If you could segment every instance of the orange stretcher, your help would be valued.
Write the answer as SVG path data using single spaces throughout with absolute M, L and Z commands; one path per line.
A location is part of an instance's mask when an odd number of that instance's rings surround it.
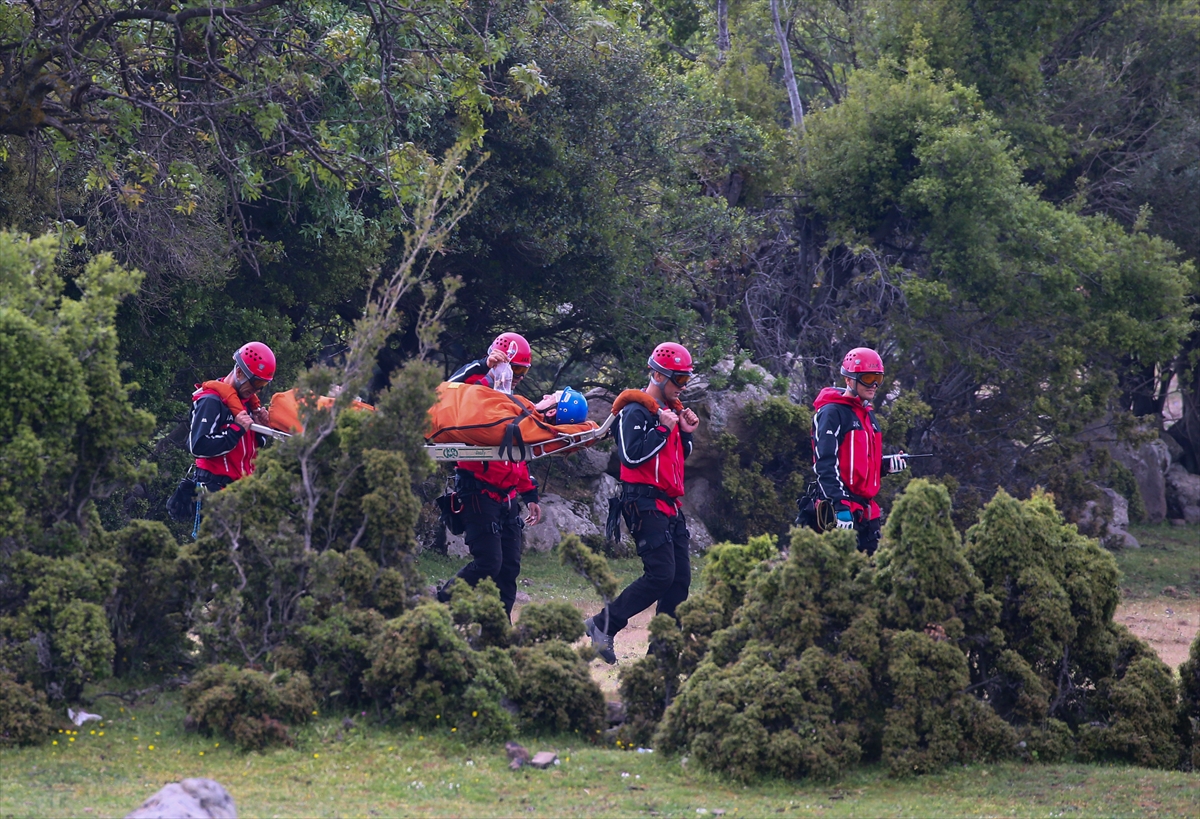
M 522 396 L 506 394 L 482 385 L 448 382 L 438 386 L 438 400 L 429 411 L 430 424 L 425 451 L 434 461 L 528 461 L 554 454 L 566 454 L 594 444 L 607 434 L 615 416 L 608 417 L 602 426 L 592 422 L 557 426 L 547 422 L 530 401 Z

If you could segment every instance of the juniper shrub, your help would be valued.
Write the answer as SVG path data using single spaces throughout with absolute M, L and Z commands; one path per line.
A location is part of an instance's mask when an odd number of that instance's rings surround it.
M 518 645 L 529 646 L 539 643 L 555 640 L 570 644 L 581 637 L 585 631 L 582 617 L 577 609 L 572 605 L 563 601 L 551 601 L 544 603 L 528 603 L 521 609 L 520 618 L 513 630 L 512 641 Z
M 369 649 L 372 663 L 364 678 L 366 690 L 383 705 L 388 706 L 397 720 L 429 727 L 455 726 L 463 732 L 493 739 L 509 737 L 514 729 L 512 717 L 501 705 L 502 698 L 518 687 L 517 675 L 509 654 L 495 646 L 474 650 L 456 625 L 449 608 L 433 601 L 426 601 L 386 624 Z
M 48 704 L 45 694 L 28 684 L 19 683 L 13 674 L 0 669 L 0 747 L 35 744 L 43 741 L 51 732 L 55 716 Z
M 1181 682 L 1180 701 L 1177 725 L 1177 732 L 1183 751 L 1182 758 L 1183 768 L 1195 771 L 1200 770 L 1200 633 L 1191 644 L 1188 660 L 1181 664 L 1179 671 Z
M 589 738 L 605 726 L 605 706 L 603 693 L 590 675 L 588 662 L 567 643 L 556 638 L 529 645 L 519 646 L 509 650 L 517 678 L 517 684 L 510 694 L 511 701 L 519 708 L 520 727 L 523 731 L 564 733 L 576 731 Z
M 229 664 L 218 664 L 204 668 L 181 693 L 190 723 L 207 735 L 220 735 L 246 750 L 260 750 L 274 744 L 292 744 L 287 725 L 307 722 L 316 705 L 310 681 L 303 672 L 280 671 L 270 674 L 250 668 L 238 668 Z

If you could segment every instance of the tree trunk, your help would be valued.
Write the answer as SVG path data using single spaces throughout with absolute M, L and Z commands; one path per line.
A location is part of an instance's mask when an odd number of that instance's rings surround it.
M 728 26 L 728 0 L 717 0 L 717 40 L 718 56 L 719 62 L 723 64 L 731 44 Z
M 770 6 L 775 34 L 780 46 L 784 81 L 787 89 L 792 114 L 793 126 L 804 132 L 804 116 L 803 107 L 799 95 L 787 37 L 781 22 L 779 7 L 779 0 L 771 0 Z

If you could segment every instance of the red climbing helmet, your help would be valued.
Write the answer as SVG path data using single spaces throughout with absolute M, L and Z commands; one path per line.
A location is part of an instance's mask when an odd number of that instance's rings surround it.
M 672 342 L 665 342 L 657 346 L 650 355 L 647 364 L 648 368 L 674 380 L 682 376 L 690 376 L 693 371 L 693 362 L 690 352 L 682 345 Z M 687 379 L 682 379 L 685 385 Z
M 884 371 L 884 366 L 881 358 L 875 350 L 863 347 L 851 349 L 844 357 L 840 371 L 842 376 L 859 381 L 868 386 L 878 387 L 881 382 Z
M 488 351 L 499 350 L 509 356 L 509 363 L 513 365 L 528 368 L 531 364 L 531 349 L 527 340 L 520 334 L 513 332 L 504 332 L 497 336 L 490 346 Z
M 233 358 L 237 366 L 247 377 L 267 383 L 273 379 L 276 369 L 276 360 L 273 352 L 266 344 L 257 341 L 246 343 L 234 353 Z

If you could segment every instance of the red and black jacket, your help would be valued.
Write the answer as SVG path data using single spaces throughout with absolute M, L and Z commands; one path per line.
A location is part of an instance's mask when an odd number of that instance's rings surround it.
M 218 382 L 206 382 L 197 386 L 192 396 L 193 404 L 188 444 L 189 452 L 196 457 L 195 464 L 197 468 L 233 481 L 253 473 L 257 449 L 265 440 L 245 429 L 234 420 L 236 412 L 245 409 L 233 388 Z M 237 407 L 230 407 L 236 401 Z
M 880 491 L 882 471 L 882 435 L 873 408 L 856 396 L 848 396 L 840 389 L 830 387 L 822 390 L 815 400 L 812 433 L 814 468 L 821 494 L 838 508 L 844 507 L 852 512 L 861 512 L 861 520 L 875 520 L 881 516 L 880 509 L 873 499 Z
M 537 483 L 530 474 L 527 462 L 491 461 L 458 461 L 455 468 L 469 473 L 479 482 L 486 485 L 482 492 L 503 504 L 517 495 L 527 504 L 539 502 Z M 484 358 L 469 363 L 453 374 L 448 380 L 453 382 L 493 386 L 488 376 L 489 369 Z
M 657 415 L 642 402 L 632 401 L 620 409 L 616 433 L 620 463 L 620 480 L 626 483 L 650 486 L 665 494 L 671 500 L 655 497 L 655 508 L 667 516 L 676 516 L 678 508 L 678 499 L 684 495 L 684 461 L 692 452 L 692 434 L 683 432 L 678 423 L 670 430 L 658 423 Z

